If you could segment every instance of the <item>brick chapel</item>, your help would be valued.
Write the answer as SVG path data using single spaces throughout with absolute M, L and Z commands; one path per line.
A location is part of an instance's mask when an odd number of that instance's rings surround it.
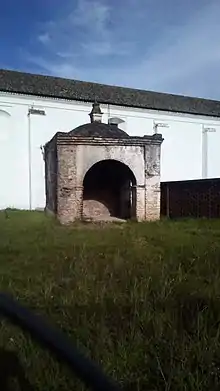
M 102 122 L 102 112 L 99 104 L 94 102 L 90 115 L 90 123 L 84 124 L 68 132 L 59 132 L 44 146 L 46 189 L 46 210 L 55 214 L 63 225 L 79 220 L 100 221 L 136 219 L 137 221 L 152 220 L 160 219 L 160 158 L 162 138 L 162 134 L 147 135 L 142 137 L 130 136 L 115 124 L 107 124 Z

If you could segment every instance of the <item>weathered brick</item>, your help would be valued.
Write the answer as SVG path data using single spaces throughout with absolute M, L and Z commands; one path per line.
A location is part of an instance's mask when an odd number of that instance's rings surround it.
M 138 221 L 160 219 L 160 150 L 162 139 L 154 136 L 136 137 L 131 137 L 124 139 L 109 139 L 86 137 L 61 137 L 55 136 L 56 148 L 53 140 L 47 144 L 45 151 L 45 161 L 47 173 L 47 209 L 56 204 L 54 210 L 62 224 L 67 224 L 79 219 L 103 217 L 103 219 L 111 215 L 127 216 L 126 213 L 132 216 L 132 212 L 129 208 L 129 199 L 133 193 L 134 213 Z M 90 181 L 87 189 L 89 193 L 85 196 L 84 181 L 85 175 L 100 162 L 103 162 L 96 174 L 102 175 L 97 182 L 94 175 L 94 184 Z M 56 166 L 56 181 L 51 182 L 51 168 Z M 122 178 L 123 182 L 115 186 L 115 178 Z M 101 189 L 101 181 L 109 184 L 108 188 Z M 105 161 L 107 171 L 101 171 Z M 100 186 L 97 195 L 94 186 Z M 56 183 L 56 193 L 53 192 Z M 132 183 L 132 190 L 130 190 L 130 183 Z M 52 185 L 53 191 L 49 190 Z M 57 161 L 52 162 L 53 158 Z

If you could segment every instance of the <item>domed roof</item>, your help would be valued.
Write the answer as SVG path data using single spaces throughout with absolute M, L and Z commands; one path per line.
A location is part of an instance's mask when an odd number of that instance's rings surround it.
M 68 134 L 72 136 L 87 137 L 94 137 L 113 138 L 126 138 L 130 137 L 127 133 L 117 127 L 117 125 L 103 123 L 101 122 L 94 122 L 90 123 L 84 124 L 70 131 Z

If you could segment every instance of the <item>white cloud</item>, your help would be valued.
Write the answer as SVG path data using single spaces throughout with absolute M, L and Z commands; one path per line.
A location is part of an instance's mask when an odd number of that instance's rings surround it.
M 88 55 L 105 56 L 114 55 L 121 56 L 125 56 L 129 54 L 130 54 L 130 49 L 126 43 L 118 43 L 114 45 L 111 43 L 112 42 L 99 40 L 99 41 L 92 42 L 86 43 L 82 43 L 81 47 Z
M 172 25 L 167 24 L 162 31 L 161 35 L 157 34 L 154 40 L 149 34 L 151 30 L 151 18 L 154 2 L 149 0 L 145 8 L 142 0 L 135 2 L 128 0 L 125 7 L 117 8 L 117 15 L 120 24 L 116 31 L 113 30 L 113 15 L 116 15 L 116 5 L 111 7 L 103 0 L 79 0 L 77 8 L 70 12 L 66 19 L 56 20 L 55 26 L 49 27 L 45 34 L 51 37 L 55 61 L 47 58 L 37 62 L 45 71 L 65 77 L 71 77 L 111 84 L 115 84 L 161 91 L 220 98 L 219 86 L 220 80 L 219 68 L 220 62 L 220 45 L 219 41 L 220 31 L 219 17 L 220 13 L 220 2 L 216 0 L 206 2 L 196 3 L 201 5 L 196 12 L 193 8 L 186 19 Z M 141 25 L 145 11 L 146 21 Z M 33 63 L 38 61 L 32 58 Z
M 83 0 L 79 0 L 77 7 L 70 16 L 71 21 L 76 25 L 91 29 L 91 28 L 97 31 L 102 33 L 105 31 L 106 25 L 110 15 L 110 7 L 100 1 Z
M 40 34 L 38 37 L 38 39 L 42 44 L 46 44 L 50 42 L 50 37 L 49 33 L 42 33 L 44 34 Z
M 74 68 L 73 64 L 68 62 L 63 62 L 57 63 L 59 62 L 49 60 L 45 60 L 44 58 L 37 56 L 38 57 L 31 56 L 27 56 L 29 63 L 31 63 L 38 67 L 40 69 L 45 71 L 49 74 L 55 76 L 69 78 L 81 79 L 81 74 L 80 70 L 76 67 Z

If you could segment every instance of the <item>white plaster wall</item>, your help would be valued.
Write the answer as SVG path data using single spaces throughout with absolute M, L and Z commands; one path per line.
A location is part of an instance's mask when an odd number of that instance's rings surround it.
M 161 181 L 174 181 L 190 179 L 197 179 L 201 177 L 201 163 L 202 159 L 201 140 L 201 128 L 199 124 L 190 124 L 171 122 L 169 128 L 163 128 L 163 134 L 164 140 L 161 149 Z
M 0 138 L 6 140 L 0 143 L 0 176 L 1 180 L 0 197 L 0 209 L 8 207 L 14 207 L 24 209 L 28 209 L 31 203 L 32 209 L 45 207 L 45 184 L 44 163 L 40 146 L 50 140 L 57 131 L 68 131 L 81 124 L 89 121 L 89 113 L 91 109 L 91 104 L 80 104 L 69 102 L 59 102 L 55 100 L 32 97 L 26 97 L 15 95 L 0 93 Z M 29 130 L 28 117 L 28 109 L 32 106 L 37 109 L 45 110 L 46 116 L 30 115 L 31 150 L 29 161 L 29 148 L 28 134 Z M 31 166 L 31 201 L 29 196 L 29 163 Z M 6 111 L 6 117 L 1 113 Z
M 88 114 L 84 111 L 76 111 L 50 107 L 44 107 L 46 114 L 45 116 L 31 115 L 31 157 L 32 165 L 31 163 L 32 171 L 32 208 L 42 208 L 45 203 L 45 183 L 44 162 L 40 146 L 43 145 L 52 138 L 57 131 L 68 131 L 88 121 Z
M 57 131 L 68 131 L 80 125 L 89 121 L 88 115 L 91 109 L 91 103 L 82 103 L 35 97 L 14 95 L 4 93 L 0 93 L 0 110 L 5 111 L 10 115 L 0 114 L 0 158 L 0 178 L 1 182 L 0 193 L 0 209 L 6 207 L 29 208 L 30 201 L 29 190 L 28 122 L 27 111 L 32 105 L 36 108 L 45 110 L 46 116 L 31 116 L 30 122 L 31 136 L 31 175 L 32 189 L 31 193 L 32 209 L 45 207 L 44 164 L 40 147 L 50 140 Z M 220 140 L 220 119 L 170 113 L 158 112 L 149 110 L 125 108 L 106 105 L 102 105 L 103 121 L 107 123 L 109 117 L 118 117 L 126 121 L 122 128 L 131 135 L 142 136 L 146 134 L 152 134 L 154 121 L 166 123 L 170 128 L 159 128 L 158 131 L 163 134 L 164 139 L 161 152 L 161 180 L 165 181 L 201 178 L 202 164 L 202 125 L 216 128 L 216 133 L 208 133 L 208 177 L 220 177 L 220 155 L 218 151 L 218 147 Z
M 208 145 L 207 149 L 208 153 L 207 155 L 208 159 L 208 169 L 207 176 L 210 178 L 215 178 L 220 177 L 220 126 L 218 126 L 215 133 L 208 133 L 207 135 L 208 141 Z
M 0 208 L 12 207 L 25 208 L 28 206 L 28 149 L 27 126 L 27 120 L 17 106 L 7 105 L 0 105 L 0 184 Z
M 220 145 L 220 118 L 216 118 L 174 113 L 167 113 L 156 111 L 146 111 L 138 109 L 122 109 L 111 106 L 108 111 L 115 116 L 122 116 L 126 123 L 126 131 L 131 135 L 142 136 L 145 134 L 153 134 L 154 130 L 154 123 L 163 123 L 169 127 L 158 127 L 158 133 L 162 133 L 164 140 L 161 149 L 161 181 L 172 181 L 192 179 L 198 179 L 202 178 L 202 132 L 203 126 L 208 127 L 212 127 L 216 129 L 216 133 L 208 133 L 207 153 L 208 159 L 208 178 L 220 177 L 220 155 L 218 151 L 218 145 Z

